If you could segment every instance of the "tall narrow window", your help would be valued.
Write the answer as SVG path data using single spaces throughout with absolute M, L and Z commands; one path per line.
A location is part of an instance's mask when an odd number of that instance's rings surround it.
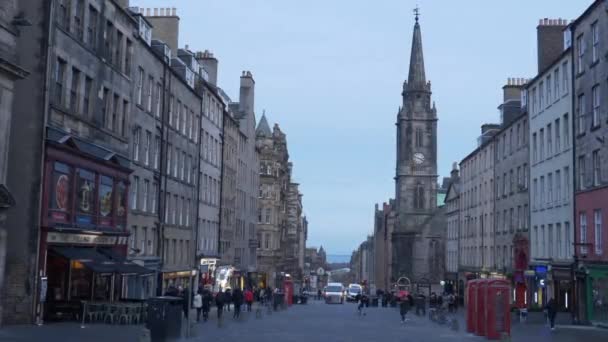
M 154 169 L 158 169 L 159 167 L 160 150 L 161 148 L 160 137 L 156 135 L 155 139 L 154 158 Z
M 154 86 L 154 78 L 151 76 L 150 75 L 148 79 L 147 98 L 147 111 L 150 113 L 152 113 L 152 97 Z
M 138 70 L 137 87 L 137 105 L 141 106 L 143 102 L 143 96 L 144 76 L 144 72 L 143 68 L 140 67 Z
M 118 116 L 119 118 L 120 110 L 120 97 L 116 94 L 113 95 L 112 115 L 109 122 L 108 123 L 108 129 L 118 132 L 118 127 L 120 122 Z
M 593 87 L 592 90 L 593 111 L 592 114 L 592 127 L 597 127 L 600 123 L 600 88 L 599 84 Z
M 161 111 L 161 107 L 162 89 L 162 85 L 159 83 L 157 83 L 156 88 L 156 108 L 155 113 L 157 118 L 160 117 Z
M 563 133 L 564 144 L 564 148 L 568 148 L 569 146 L 570 141 L 569 132 L 569 119 L 568 114 L 564 114 L 563 119 L 563 129 L 564 135 Z
M 55 66 L 55 85 L 54 98 L 55 104 L 60 105 L 58 106 L 63 106 L 64 102 L 63 101 L 64 87 L 66 68 L 66 62 L 61 59 L 57 59 L 57 62 Z
M 131 196 L 131 209 L 133 210 L 137 210 L 138 208 L 138 204 L 139 184 L 139 178 L 138 176 L 134 176 L 133 184 L 131 186 L 132 191 Z
M 83 99 L 83 108 L 82 113 L 85 115 L 89 114 L 90 110 L 91 93 L 93 85 L 93 81 L 89 76 L 85 77 L 85 81 Z
M 126 76 L 127 75 L 130 77 L 132 59 L 133 49 L 133 45 L 130 39 L 127 38 L 126 41 L 125 60 L 124 67 Z
M 126 134 L 127 124 L 129 116 L 129 103 L 127 100 L 123 100 L 122 113 L 121 120 L 121 124 L 119 129 L 119 133 L 123 136 L 127 135 Z
M 603 238 L 602 233 L 602 213 L 601 209 L 595 209 L 594 212 L 595 239 L 594 243 L 595 249 L 595 253 L 598 255 L 602 255 L 603 248 L 602 241 Z
M 80 85 L 81 73 L 77 68 L 72 68 L 72 76 L 70 94 L 70 102 L 69 106 L 71 110 L 75 113 L 79 113 L 79 104 L 80 96 L 79 98 L 80 90 Z
M 150 209 L 152 214 L 155 214 L 157 209 L 157 201 L 156 197 L 157 191 L 157 183 L 152 183 L 151 193 L 150 197 L 151 201 Z
M 560 76 L 559 70 L 559 66 L 554 72 L 554 94 L 556 102 L 558 99 L 559 101 L 560 95 L 560 81 L 559 74 Z
M 166 150 L 167 155 L 166 170 L 166 174 L 169 175 L 171 174 L 172 164 L 172 148 L 171 144 L 167 144 Z
M 577 57 L 577 73 L 582 73 L 584 70 L 584 62 L 585 46 L 584 35 L 582 34 L 577 37 L 576 41 Z
M 139 161 L 139 153 L 141 133 L 141 128 L 136 128 L 133 133 L 133 160 L 135 161 Z
M 562 65 L 562 76 L 563 88 L 562 90 L 563 94 L 568 94 L 570 85 L 569 82 L 569 70 L 568 61 L 565 61 Z
M 547 131 L 546 129 L 547 137 L 547 156 L 549 159 L 552 155 L 553 151 L 552 130 L 552 125 L 550 122 L 547 126 Z
M 59 0 L 57 4 L 58 4 L 58 8 L 57 19 L 58 24 L 65 29 L 69 30 L 70 26 L 70 18 L 71 0 Z
M 599 59 L 599 43 L 600 39 L 599 28 L 597 21 L 591 25 L 592 41 L 592 59 L 593 63 L 597 62 Z
M 150 131 L 146 131 L 146 139 L 144 145 L 144 162 L 147 167 L 149 165 L 150 157 L 150 153 L 152 136 Z
M 544 160 L 545 147 L 544 145 L 545 139 L 544 130 L 542 127 L 539 132 L 539 157 L 540 161 Z
M 96 49 L 97 35 L 97 30 L 98 12 L 94 7 L 90 6 L 89 7 L 89 15 L 87 29 L 87 42 L 89 46 L 95 50 Z
M 585 156 L 583 155 L 578 158 L 578 165 L 577 165 L 579 173 L 578 178 L 578 190 L 584 190 L 586 185 L 585 178 L 585 166 L 586 168 L 585 161 Z
M 555 173 L 555 197 L 554 195 L 555 203 L 557 204 L 561 203 L 562 199 L 561 184 L 562 180 L 561 179 L 561 172 L 560 170 L 556 170 Z
M 587 254 L 587 245 L 586 247 L 587 239 L 587 219 L 586 214 L 585 212 L 581 212 L 579 213 L 580 235 L 580 253 L 583 254 Z
M 564 190 L 563 199 L 564 203 L 568 203 L 570 198 L 570 180 L 569 167 L 564 167 L 563 171 L 564 179 Z
M 541 81 L 538 88 L 539 92 L 539 111 L 542 111 L 544 108 L 544 98 L 545 98 L 544 94 L 545 90 L 544 81 Z
M 142 206 L 142 211 L 146 212 L 148 211 L 149 191 L 150 191 L 149 186 L 150 185 L 149 180 L 144 180 L 143 189 L 142 203 L 141 208 Z
M 415 191 L 414 206 L 415 209 L 424 209 L 425 205 L 424 190 L 424 188 L 422 184 L 418 184 Z
M 423 136 L 422 129 L 420 128 L 416 128 L 415 135 L 415 145 L 417 148 L 422 147 L 423 143 Z
M 102 108 L 101 111 L 102 113 L 101 124 L 104 128 L 105 126 L 110 114 L 111 105 L 110 101 L 110 93 L 109 89 L 104 87 L 103 90 Z
M 533 140 L 532 138 L 533 146 L 533 157 L 532 155 L 533 162 L 537 162 L 538 160 L 538 156 L 537 139 L 537 133 L 533 133 Z
M 546 88 L 546 98 L 547 106 L 551 104 L 552 99 L 551 88 L 553 85 L 551 79 L 551 75 L 548 75 L 546 79 L 546 84 L 545 82 Z
M 560 140 L 561 140 L 560 122 L 560 118 L 557 118 L 554 123 L 555 141 L 555 153 L 559 153 L 561 148 L 561 144 Z
M 113 64 L 113 59 L 114 55 L 113 52 L 114 46 L 114 42 L 113 40 L 115 32 L 114 27 L 111 21 L 107 21 L 104 33 L 104 42 L 105 46 L 104 49 L 104 53 L 109 63 Z
M 578 133 L 580 134 L 585 133 L 586 128 L 585 125 L 585 96 L 586 95 L 582 94 L 578 96 L 576 110 L 577 108 L 578 124 Z
M 601 170 L 600 151 L 599 149 L 594 151 L 593 151 L 592 155 L 593 169 L 593 185 L 596 186 L 600 185 L 601 181 Z
M 114 53 L 114 58 L 113 58 L 115 65 L 119 68 L 117 69 L 122 70 L 123 38 L 123 33 L 118 30 L 116 32 L 116 39 Z
M 84 18 L 84 0 L 76 0 L 76 6 L 74 16 L 74 32 L 77 38 L 82 41 L 83 39 L 83 34 L 84 30 L 83 26 Z

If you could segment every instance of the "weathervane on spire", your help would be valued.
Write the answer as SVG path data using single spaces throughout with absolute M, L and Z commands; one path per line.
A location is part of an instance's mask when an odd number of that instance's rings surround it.
M 413 11 L 415 15 L 416 24 L 417 22 L 418 24 L 420 14 L 420 10 L 418 5 L 416 5 L 415 9 Z

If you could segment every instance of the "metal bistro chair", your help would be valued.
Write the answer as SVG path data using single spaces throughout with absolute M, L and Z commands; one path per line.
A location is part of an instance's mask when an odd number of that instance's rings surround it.
M 123 304 L 119 305 L 118 310 L 119 315 L 118 324 L 127 324 L 131 324 L 131 317 L 130 313 L 131 309 L 129 305 L 127 304 Z
M 131 324 L 141 324 L 142 322 L 142 313 L 143 309 L 142 305 L 138 304 L 134 304 L 131 308 L 131 313 L 130 311 L 131 317 Z
M 103 319 L 104 315 L 103 309 L 103 305 L 99 303 L 85 302 L 82 303 L 86 306 L 85 317 L 90 323 L 97 322 Z
M 114 304 L 109 304 L 105 306 L 107 307 L 106 308 L 104 316 L 104 323 L 108 321 L 109 321 L 110 324 L 114 324 L 117 320 L 119 316 L 118 307 Z

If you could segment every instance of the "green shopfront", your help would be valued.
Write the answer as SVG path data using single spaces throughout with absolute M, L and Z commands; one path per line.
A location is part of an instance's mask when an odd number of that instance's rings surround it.
M 589 321 L 594 324 L 599 324 L 608 326 L 608 265 L 590 265 L 587 267 L 586 298 L 587 316 Z

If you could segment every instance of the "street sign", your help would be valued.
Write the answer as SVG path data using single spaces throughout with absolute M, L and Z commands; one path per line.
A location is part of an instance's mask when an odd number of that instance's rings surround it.
M 317 275 L 322 276 L 325 274 L 325 270 L 321 267 L 320 266 L 317 270 Z

